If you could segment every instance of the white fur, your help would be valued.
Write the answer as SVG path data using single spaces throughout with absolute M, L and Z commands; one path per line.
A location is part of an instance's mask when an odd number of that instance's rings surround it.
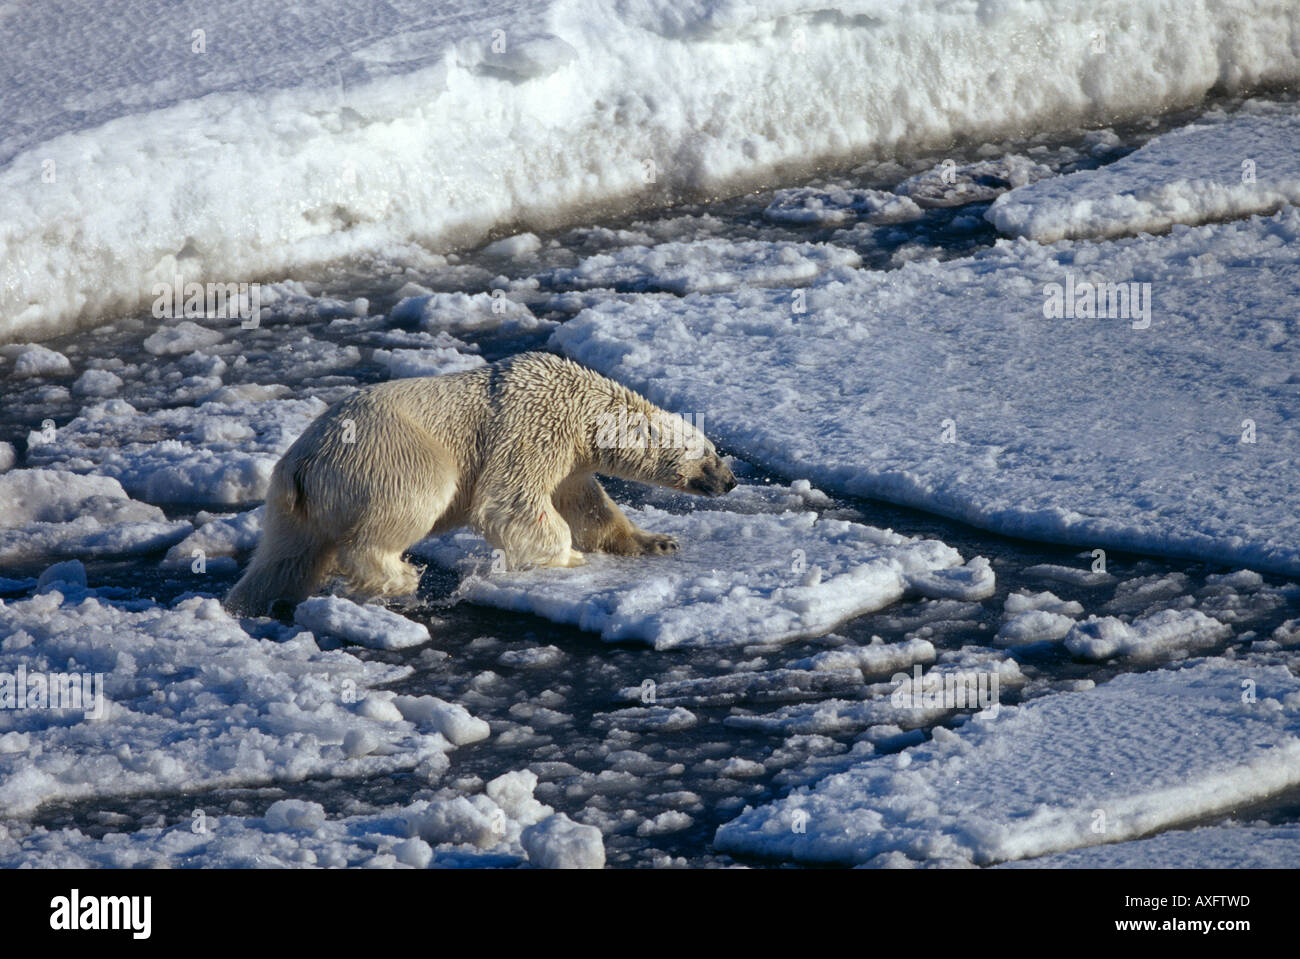
M 263 536 L 248 568 L 225 600 L 230 609 L 262 615 L 277 599 L 295 603 L 309 595 L 329 572 L 338 572 L 357 593 L 390 597 L 415 591 L 419 571 L 401 557 L 406 549 L 424 537 L 468 525 L 480 531 L 512 567 L 581 565 L 584 550 L 636 555 L 676 550 L 675 540 L 638 529 L 623 515 L 593 476 L 597 473 L 712 495 L 734 487 L 734 478 L 699 429 L 620 385 L 566 359 L 543 353 L 527 353 L 484 368 L 438 377 L 401 379 L 362 390 L 330 408 L 310 425 L 276 465 L 271 478 Z M 599 428 L 619 413 L 653 418 L 686 443 L 610 446 Z

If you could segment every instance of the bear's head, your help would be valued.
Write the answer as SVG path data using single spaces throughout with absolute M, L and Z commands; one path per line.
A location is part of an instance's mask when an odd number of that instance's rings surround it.
M 605 471 L 620 477 L 676 489 L 693 494 L 711 496 L 722 495 L 737 487 L 735 476 L 700 428 L 686 418 L 645 404 L 644 408 L 624 408 L 615 413 L 603 414 L 597 432 L 597 445 Z
M 709 452 L 693 460 L 686 460 L 679 464 L 677 474 L 681 483 L 675 487 L 690 493 L 708 496 L 725 495 L 737 486 L 737 481 L 732 471 L 710 445 Z

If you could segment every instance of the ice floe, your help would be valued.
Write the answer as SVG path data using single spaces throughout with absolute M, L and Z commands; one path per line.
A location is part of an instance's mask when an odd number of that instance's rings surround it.
M 37 344 L 12 345 L 0 348 L 0 354 L 10 359 L 12 363 L 11 373 L 15 378 L 48 377 L 61 376 L 71 372 L 71 364 L 67 357 L 61 353 Z
M 129 498 L 117 480 L 103 475 L 81 475 L 61 470 L 19 469 L 0 474 L 0 563 L 8 567 L 30 567 L 56 558 L 135 555 L 165 549 L 192 532 L 190 522 L 169 520 L 158 507 Z
M 1232 634 L 1230 627 L 1199 611 L 1165 609 L 1126 623 L 1114 617 L 1094 617 L 1073 625 L 1064 641 L 1065 647 L 1073 654 L 1085 659 L 1102 660 L 1117 656 L 1136 659 L 1149 659 L 1177 654 L 1185 655 L 1199 648 L 1212 645 Z
M 806 282 L 835 267 L 857 267 L 861 261 L 857 252 L 827 244 L 783 243 L 749 240 L 710 239 L 687 243 L 668 242 L 651 247 L 633 246 L 584 258 L 576 267 L 556 269 L 538 277 L 544 287 L 571 289 L 609 288 L 623 292 L 664 292 L 678 294 L 731 290 L 741 286 L 785 286 Z
M 960 261 L 911 263 L 897 271 L 827 275 L 797 293 L 755 290 L 647 303 L 610 301 L 592 307 L 553 333 L 552 345 L 631 386 L 666 408 L 698 411 L 718 444 L 779 474 L 806 477 L 823 489 L 920 507 L 1003 533 L 1097 548 L 1114 548 L 1201 559 L 1293 574 L 1300 572 L 1300 519 L 1293 461 L 1300 452 L 1300 426 L 1293 415 L 1299 337 L 1293 335 L 1300 296 L 1300 210 L 1289 208 L 1271 218 L 1175 230 L 1169 236 L 1045 247 L 1024 241 L 1004 243 Z M 1075 281 L 1146 293 L 1121 307 L 1049 319 L 1053 297 Z
M 164 568 L 179 568 L 191 565 L 200 560 L 205 568 L 233 570 L 237 567 L 235 556 L 253 551 L 260 537 L 265 507 L 260 507 L 238 514 L 214 514 L 201 511 L 194 517 L 198 528 L 168 550 L 161 564 Z
M 893 755 L 870 758 L 772 804 L 749 810 L 719 829 L 714 843 L 735 854 L 813 862 L 865 863 L 897 853 L 914 860 L 980 864 L 1020 859 L 1137 837 L 1278 793 L 1300 782 L 1300 681 L 1285 668 L 1209 659 L 1183 668 L 1122 675 L 1091 690 L 1046 695 L 1019 706 L 979 711 L 955 731 L 936 729 L 931 740 Z
M 996 160 L 983 160 L 968 164 L 958 165 L 954 160 L 948 160 L 933 169 L 904 180 L 896 189 L 896 193 L 911 200 L 923 208 L 954 206 L 990 201 L 1012 189 L 1027 186 L 1052 175 L 1050 169 L 1024 156 L 1010 155 Z
M 342 597 L 322 596 L 310 598 L 298 604 L 294 611 L 294 621 L 318 636 L 331 636 L 371 648 L 393 650 L 419 645 L 429 641 L 430 635 L 428 628 L 397 613 L 375 605 L 362 605 Z
M 858 218 L 874 224 L 902 222 L 921 217 L 924 213 L 919 205 L 908 197 L 877 190 L 845 187 L 831 185 L 819 188 L 801 187 L 778 190 L 762 215 L 774 223 L 802 225 L 840 226 Z
M 633 559 L 589 553 L 586 567 L 513 571 L 492 568 L 492 556 L 483 540 L 468 531 L 422 542 L 415 551 L 442 564 L 470 570 L 457 593 L 460 599 L 535 614 L 599 634 L 606 641 L 639 641 L 659 648 L 787 641 L 826 632 L 844 620 L 895 602 L 917 581 L 929 584 L 932 572 L 962 568 L 959 553 L 938 541 L 911 539 L 898 534 L 840 520 L 820 519 L 813 512 L 739 515 L 712 509 L 679 516 L 648 506 L 626 512 L 636 525 L 679 538 L 680 553 Z
M 137 868 L 179 864 L 207 868 L 421 868 L 476 867 L 601 868 L 606 858 L 600 829 L 576 823 L 533 798 L 538 777 L 527 770 L 505 774 L 489 781 L 478 795 L 417 800 L 409 805 L 345 817 L 330 817 L 319 803 L 294 799 L 277 800 L 259 817 L 206 814 L 199 799 L 189 820 L 172 826 L 147 826 L 132 832 L 109 832 L 98 840 L 76 829 L 28 828 L 20 831 L 0 829 L 0 863 L 7 867 L 74 868 Z
M 1294 869 L 1300 861 L 1300 826 L 1294 824 L 1254 825 L 1234 824 L 1183 830 L 1170 830 L 1148 838 L 1078 849 L 1037 858 L 1006 863 L 997 868 L 1171 869 L 1196 870 L 1227 869 Z
M 346 777 L 416 769 L 435 780 L 445 768 L 452 746 L 487 737 L 488 728 L 460 707 L 430 696 L 400 696 L 375 688 L 410 674 L 411 668 L 364 661 L 341 651 L 322 651 L 308 632 L 283 632 L 271 639 L 254 638 L 213 599 L 192 596 L 167 609 L 147 601 L 113 601 L 85 589 L 83 571 L 80 585 L 61 582 L 30 598 L 0 603 L 0 687 L 5 707 L 0 714 L 0 814 L 10 817 L 28 814 L 44 803 L 230 786 L 295 782 L 313 776 Z
M 1063 639 L 1075 625 L 1076 617 L 1083 613 L 1083 606 L 1076 601 L 1064 601 L 1049 591 L 1037 593 L 1013 593 L 1004 600 L 1003 622 L 994 639 L 996 644 L 1004 646 L 1017 646 Z
M 555 322 L 539 319 L 523 304 L 504 295 L 505 291 L 492 294 L 441 293 L 423 292 L 402 298 L 389 314 L 390 320 L 397 323 L 416 322 L 422 329 L 433 332 L 444 331 L 454 334 L 500 329 L 510 332 L 524 332 L 555 327 Z
M 316 396 L 299 399 L 242 399 L 237 388 L 226 401 L 212 400 L 201 405 L 143 412 L 120 398 L 89 406 L 66 426 L 30 432 L 27 464 L 77 472 L 92 472 L 118 480 L 129 494 L 152 503 L 240 504 L 262 500 L 275 462 L 311 421 L 328 407 Z
M 1300 202 L 1300 165 L 1294 145 L 1300 140 L 1300 111 L 1293 105 L 1250 105 L 1229 118 L 1210 118 L 1159 136 L 1131 154 L 1097 169 L 1033 183 L 1000 196 L 985 216 L 1002 233 L 1046 242 L 1079 238 L 1101 238 L 1166 231 L 1176 224 L 1191 225 L 1275 212 L 1282 207 Z

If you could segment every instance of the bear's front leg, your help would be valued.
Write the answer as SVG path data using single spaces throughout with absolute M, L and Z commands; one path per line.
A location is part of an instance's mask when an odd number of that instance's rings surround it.
M 554 506 L 570 528 L 577 548 L 587 551 L 599 551 L 620 555 L 638 556 L 670 553 L 678 550 L 677 540 L 672 536 L 648 532 L 634 525 L 608 495 L 595 477 L 588 474 L 575 474 L 561 483 L 553 497 Z
M 573 567 L 585 564 L 585 558 L 575 546 L 573 531 L 552 501 L 552 494 L 571 470 L 572 451 L 557 439 L 547 442 L 525 442 L 526 431 L 506 429 L 507 424 L 501 428 L 506 435 L 493 438 L 500 448 L 483 465 L 477 485 L 472 513 L 472 522 L 493 547 L 504 551 L 507 564 L 512 568 L 533 567 Z
M 664 554 L 678 552 L 680 547 L 676 538 L 670 535 L 652 533 L 636 527 L 633 536 L 640 554 L 645 555 Z
M 584 565 L 586 561 L 582 553 L 573 548 L 572 535 L 568 525 L 548 501 L 536 502 L 523 502 L 501 511 L 483 515 L 480 530 L 491 546 L 504 551 L 507 564 L 512 569 L 535 567 L 554 567 L 569 568 Z

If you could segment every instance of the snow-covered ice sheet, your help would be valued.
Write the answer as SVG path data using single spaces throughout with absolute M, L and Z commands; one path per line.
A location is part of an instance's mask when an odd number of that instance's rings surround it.
M 435 779 L 447 766 L 446 754 L 456 745 L 488 737 L 488 727 L 456 705 L 428 696 L 398 696 L 374 687 L 408 676 L 412 668 L 363 661 L 342 651 L 321 651 L 310 632 L 282 633 L 278 640 L 254 638 L 212 598 L 191 597 L 167 609 L 147 601 L 115 601 L 62 582 L 30 598 L 0 603 L 0 764 L 0 817 L 24 816 L 46 802 L 297 781 L 310 777 L 363 776 L 416 768 Z M 58 676 L 91 676 L 74 684 L 83 693 L 76 708 L 49 708 Z
M 157 281 L 227 282 L 292 272 L 341 257 L 377 254 L 416 239 L 437 250 L 479 241 L 502 224 L 546 224 L 613 203 L 654 204 L 687 193 L 733 189 L 829 159 L 940 146 L 955 138 L 1147 114 L 1197 100 L 1213 87 L 1228 91 L 1300 77 L 1299 9 L 1287 0 L 1224 4 L 1203 0 L 1027 0 L 954 4 L 944 0 L 838 0 L 813 6 L 789 1 L 570 0 L 450 0 L 437 4 L 323 1 L 304 11 L 274 3 L 65 0 L 3 7 L 0 28 L 10 37 L 0 97 L 0 337 L 31 339 L 141 305 Z
M 676 536 L 681 552 L 662 556 L 631 558 L 589 553 L 586 567 L 521 571 L 492 570 L 489 548 L 479 536 L 466 532 L 424 541 L 415 551 L 444 565 L 470 569 L 458 592 L 460 599 L 535 614 L 600 634 L 607 641 L 641 641 L 658 649 L 782 641 L 825 633 L 842 621 L 886 606 L 902 597 L 913 581 L 935 571 L 964 570 L 957 551 L 936 540 L 910 539 L 899 534 L 805 512 L 742 515 L 712 509 L 678 515 L 649 507 L 625 511 L 633 522 L 653 532 Z
M 893 272 L 833 270 L 803 289 L 805 312 L 788 291 L 748 290 L 649 303 L 607 302 L 588 309 L 553 333 L 550 344 L 669 408 L 696 412 L 718 444 L 776 473 L 807 478 L 827 491 L 880 498 L 944 514 L 1001 533 L 1080 545 L 1200 559 L 1295 575 L 1300 572 L 1300 489 L 1294 464 L 1300 453 L 1300 423 L 1294 415 L 1300 359 L 1300 210 L 1289 208 L 1271 218 L 1175 230 L 1168 236 L 1044 245 L 1010 240 L 964 260 L 915 262 Z M 1053 298 L 1074 282 L 1147 285 L 1148 326 L 1140 310 L 1102 310 L 1101 317 L 1048 318 Z
M 125 556 L 156 551 L 178 542 L 193 530 L 187 521 L 169 521 L 160 508 L 129 498 L 117 480 L 104 476 L 77 474 L 60 470 L 22 469 L 0 474 L 0 566 L 30 566 L 58 558 L 87 558 L 95 556 Z
M 181 865 L 204 868 L 423 868 L 480 867 L 601 868 L 604 863 L 604 844 L 599 828 L 577 824 L 533 798 L 538 776 L 526 770 L 501 774 L 476 795 L 429 799 L 373 813 L 331 819 L 319 803 L 294 799 L 278 800 L 260 817 L 196 815 L 180 825 L 147 827 L 131 832 L 111 832 L 97 840 L 76 829 L 7 831 L 0 826 L 0 865 L 6 868 L 133 868 Z
M 1020 706 L 979 711 L 955 731 L 936 729 L 931 740 L 894 755 L 871 758 L 772 804 L 748 810 L 718 830 L 714 844 L 731 853 L 813 862 L 870 863 L 875 857 L 901 853 L 911 859 L 987 864 L 1128 839 L 1267 797 L 1300 784 L 1300 681 L 1285 668 L 1216 659 L 1181 668 L 1122 675 L 1095 689 L 1047 695 Z
M 1242 111 L 1227 118 L 1210 118 L 1159 136 L 1111 165 L 1037 182 L 1000 196 L 985 216 L 1002 233 L 1046 242 L 1079 238 L 1102 238 L 1163 231 L 1178 223 L 1190 225 L 1275 212 L 1284 205 L 1300 203 L 1300 163 L 1295 146 L 1300 140 L 1300 106 L 1293 104 L 1248 104 Z
M 1171 869 L 1294 869 L 1300 866 L 1300 824 L 1264 825 L 1228 824 L 1187 830 L 1172 830 L 1147 838 L 1068 851 L 1038 858 L 1007 863 L 997 868 Z

